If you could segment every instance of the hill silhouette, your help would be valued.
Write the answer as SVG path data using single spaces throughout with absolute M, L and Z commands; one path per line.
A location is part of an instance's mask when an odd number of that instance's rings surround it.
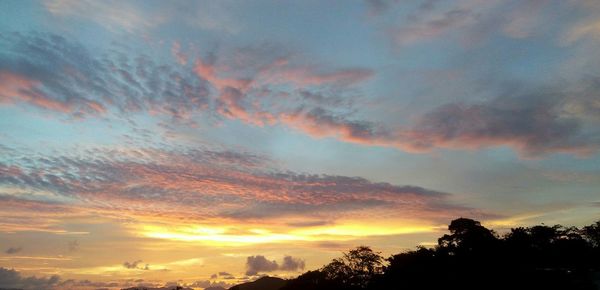
M 254 281 L 241 284 L 229 288 L 229 290 L 278 290 L 282 288 L 287 282 L 286 280 L 280 278 L 264 276 Z

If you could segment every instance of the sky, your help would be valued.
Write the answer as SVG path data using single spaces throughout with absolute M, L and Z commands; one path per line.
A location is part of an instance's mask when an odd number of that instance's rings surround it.
M 0 9 L 0 286 L 30 289 L 114 289 L 138 285 L 158 286 L 179 284 L 198 289 L 214 286 L 226 287 L 264 275 L 291 277 L 321 266 L 355 246 L 368 245 L 385 256 L 423 245 L 433 245 L 453 218 L 472 217 L 500 233 L 512 227 L 542 223 L 583 226 L 600 218 L 600 2 L 594 0 L 318 1 L 173 1 L 1 0 Z

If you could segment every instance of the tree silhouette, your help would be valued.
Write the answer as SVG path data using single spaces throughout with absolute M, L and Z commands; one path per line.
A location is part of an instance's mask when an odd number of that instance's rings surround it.
M 289 282 L 283 289 L 303 289 L 307 290 L 314 289 L 367 289 L 377 276 L 383 274 L 383 257 L 377 252 L 366 246 L 361 246 L 344 253 L 342 257 L 334 259 L 328 264 L 316 271 L 310 271 Z
M 593 224 L 588 226 L 583 227 L 581 231 L 583 235 L 592 245 L 596 247 L 600 247 L 600 221 L 598 221 Z
M 452 254 L 460 254 L 456 251 L 460 251 L 460 253 L 465 254 L 469 252 L 488 249 L 496 245 L 497 238 L 494 232 L 480 225 L 480 222 L 471 219 L 463 218 L 459 218 L 451 222 L 448 228 L 450 235 L 447 234 L 438 239 L 438 245 Z
M 289 281 L 281 290 L 326 290 L 446 289 L 459 289 L 463 290 L 478 289 L 506 290 L 537 289 L 585 290 L 600 289 L 600 221 L 583 228 L 541 225 L 513 228 L 502 237 L 481 225 L 478 221 L 466 218 L 452 220 L 448 228 L 449 233 L 438 239 L 438 245 L 433 248 L 418 247 L 414 250 L 393 255 L 385 260 L 376 252 L 365 246 L 348 251 L 319 270 L 311 271 Z

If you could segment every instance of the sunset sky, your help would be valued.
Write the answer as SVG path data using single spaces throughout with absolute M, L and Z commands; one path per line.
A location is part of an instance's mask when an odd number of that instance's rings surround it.
M 22 1 L 2 0 L 0 4 L 0 284 L 39 289 L 89 289 L 176 283 L 199 289 L 217 285 L 226 287 L 267 274 L 288 278 L 318 268 L 351 247 L 367 244 L 387 256 L 420 245 L 433 245 L 454 217 L 471 217 L 501 233 L 512 226 L 546 223 L 582 226 L 600 218 L 600 1 L 593 0 L 321 1 L 98 1 L 72 0 Z

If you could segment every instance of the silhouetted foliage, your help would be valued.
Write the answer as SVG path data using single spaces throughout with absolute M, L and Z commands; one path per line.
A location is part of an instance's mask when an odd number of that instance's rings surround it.
M 365 289 L 373 278 L 377 275 L 381 274 L 383 269 L 383 258 L 380 254 L 365 246 L 361 246 L 343 254 L 343 258 L 335 259 L 329 264 L 322 268 L 322 272 L 324 273 L 326 278 L 332 282 L 340 285 L 339 287 L 350 289 Z
M 596 247 L 600 247 L 600 221 L 598 221 L 592 225 L 586 226 L 581 231 L 583 235 L 587 240 L 589 242 L 594 246 Z
M 349 251 L 319 270 L 309 272 L 289 281 L 281 290 L 305 290 L 412 289 L 572 289 L 577 290 L 600 289 L 600 221 L 582 228 L 540 225 L 514 228 L 503 236 L 498 236 L 495 232 L 484 227 L 477 221 L 465 218 L 459 218 L 451 222 L 448 228 L 449 233 L 438 239 L 438 245 L 433 248 L 418 247 L 414 250 L 394 255 L 384 260 L 379 254 L 364 246 Z
M 451 234 L 449 235 L 445 235 L 438 239 L 438 245 L 450 254 L 468 254 L 475 251 L 476 252 L 487 250 L 495 246 L 497 242 L 497 238 L 494 232 L 484 227 L 477 221 L 465 218 L 460 218 L 452 221 L 448 228 Z

